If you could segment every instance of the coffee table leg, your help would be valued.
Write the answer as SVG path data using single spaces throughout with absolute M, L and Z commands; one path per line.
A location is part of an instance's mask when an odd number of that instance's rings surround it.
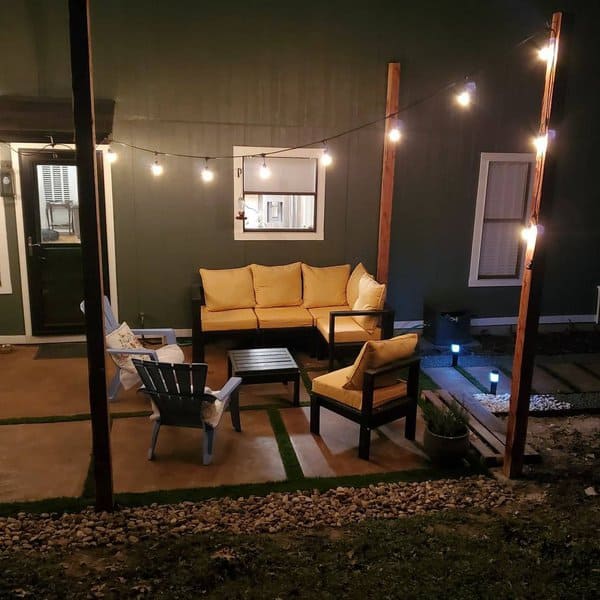
M 241 432 L 241 425 L 239 405 L 239 388 L 231 395 L 230 402 L 230 409 L 232 425 L 236 432 Z
M 299 389 L 300 377 L 298 373 L 294 378 L 293 402 L 293 406 L 299 406 Z

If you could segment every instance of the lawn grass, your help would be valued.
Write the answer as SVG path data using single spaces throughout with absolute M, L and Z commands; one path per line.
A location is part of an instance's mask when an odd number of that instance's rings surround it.
M 218 532 L 164 540 L 146 540 L 125 549 L 101 548 L 44 556 L 1 557 L 0 597 L 80 598 L 92 597 L 121 598 L 159 597 L 168 598 L 321 598 L 425 598 L 496 599 L 513 598 L 576 599 L 597 597 L 600 592 L 600 555 L 593 519 L 594 511 L 584 507 L 573 513 L 547 509 L 520 515 L 476 511 L 443 513 L 395 520 L 366 521 L 342 528 L 289 533 L 240 535 Z

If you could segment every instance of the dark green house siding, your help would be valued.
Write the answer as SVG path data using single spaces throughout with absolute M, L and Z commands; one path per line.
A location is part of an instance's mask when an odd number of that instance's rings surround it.
M 159 150 L 212 156 L 230 154 L 233 145 L 292 146 L 319 139 L 382 116 L 385 106 L 386 62 L 401 61 L 401 105 L 408 105 L 482 65 L 491 65 L 478 78 L 478 103 L 469 114 L 459 113 L 444 93 L 404 113 L 405 138 L 397 157 L 389 301 L 395 306 L 398 320 L 421 319 L 423 299 L 466 306 L 481 316 L 511 316 L 517 313 L 518 288 L 467 288 L 480 151 L 530 152 L 529 137 L 536 130 L 544 73 L 525 48 L 509 56 L 504 52 L 529 33 L 541 29 L 554 7 L 551 2 L 370 2 L 362 5 L 346 2 L 277 1 L 207 3 L 187 0 L 158 3 L 135 0 L 92 1 L 96 96 L 115 99 L 114 139 Z M 135 323 L 141 310 L 148 324 L 190 327 L 188 290 L 198 267 L 234 267 L 252 262 L 276 264 L 299 260 L 318 265 L 363 261 L 370 270 L 375 268 L 383 127 L 379 125 L 336 139 L 329 145 L 335 161 L 327 176 L 324 242 L 234 242 L 233 237 L 233 173 L 229 159 L 215 165 L 217 180 L 208 187 L 200 181 L 200 160 L 165 159 L 165 175 L 155 180 L 149 173 L 150 155 L 115 146 L 120 158 L 112 169 L 121 317 Z M 567 3 L 578 16 L 568 102 L 568 151 L 562 157 L 544 303 L 544 314 L 591 314 L 596 286 L 600 281 L 600 261 L 597 257 L 600 204 L 593 181 L 595 149 L 591 140 L 598 127 L 598 88 L 589 78 L 598 71 L 598 50 L 593 28 L 595 7 L 584 1 Z M 0 2 L 3 9 L 11 8 L 11 25 L 0 38 L 1 93 L 64 97 L 70 94 L 66 2 L 30 0 L 18 3 Z M 0 333 L 17 328 L 23 317 L 0 295 Z

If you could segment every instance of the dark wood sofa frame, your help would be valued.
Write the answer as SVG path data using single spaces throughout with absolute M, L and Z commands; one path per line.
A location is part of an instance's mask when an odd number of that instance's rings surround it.
M 191 290 L 192 322 L 192 346 L 193 362 L 204 362 L 204 348 L 207 341 L 225 337 L 251 337 L 255 346 L 260 347 L 269 346 L 269 339 L 284 337 L 290 340 L 294 340 L 301 336 L 310 335 L 315 336 L 314 346 L 316 350 L 316 355 L 319 356 L 319 349 L 322 337 L 315 327 L 277 328 L 210 331 L 203 331 L 201 317 L 201 306 L 205 304 L 203 287 L 201 283 L 193 283 Z M 383 310 L 371 311 L 337 311 L 330 313 L 330 333 L 327 345 L 329 360 L 329 370 L 332 370 L 337 350 L 342 348 L 361 347 L 365 342 L 335 342 L 335 319 L 344 316 L 353 316 L 368 315 L 381 317 L 382 339 L 387 339 L 393 336 L 394 310 L 386 305 Z

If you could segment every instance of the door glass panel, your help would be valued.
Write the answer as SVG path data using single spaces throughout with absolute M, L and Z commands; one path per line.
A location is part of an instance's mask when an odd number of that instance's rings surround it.
M 39 239 L 43 244 L 80 243 L 79 214 L 76 165 L 48 164 L 38 164 L 36 169 L 39 203 L 39 213 L 40 217 L 39 226 Z

